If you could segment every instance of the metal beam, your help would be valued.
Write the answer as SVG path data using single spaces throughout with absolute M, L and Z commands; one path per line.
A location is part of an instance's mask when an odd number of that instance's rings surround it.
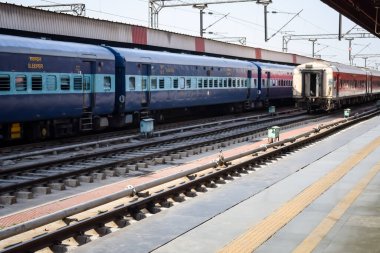
M 149 26 L 152 28 L 158 28 L 158 15 L 160 11 L 164 8 L 172 7 L 199 6 L 205 6 L 215 4 L 237 3 L 246 2 L 256 2 L 257 4 L 261 4 L 265 6 L 271 3 L 273 1 L 271 0 L 229 0 L 209 1 L 205 0 L 201 1 L 194 1 L 190 3 L 183 2 L 182 0 L 149 0 Z
M 74 14 L 78 16 L 85 16 L 85 10 L 86 12 L 85 4 L 78 3 L 76 4 L 63 4 L 47 5 L 43 5 L 29 6 L 29 7 L 46 10 L 61 13 L 70 13 Z

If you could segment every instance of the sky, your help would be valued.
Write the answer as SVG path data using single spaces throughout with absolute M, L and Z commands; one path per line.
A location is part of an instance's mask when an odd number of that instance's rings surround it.
M 247 46 L 258 47 L 282 52 L 283 35 L 288 34 L 300 35 L 329 34 L 337 34 L 339 14 L 319 0 L 273 0 L 268 7 L 268 37 L 272 38 L 266 43 L 264 39 L 264 7 L 253 2 L 218 4 L 209 5 L 205 10 L 204 21 L 204 28 L 207 28 L 204 37 L 237 43 L 240 38 L 245 38 Z M 25 6 L 59 4 L 82 3 L 86 5 L 86 16 L 90 17 L 136 25 L 148 26 L 149 14 L 149 0 L 77 0 L 73 1 L 67 0 L 8 0 L 7 2 Z M 159 29 L 184 34 L 199 36 L 200 32 L 199 16 L 199 10 L 189 7 L 163 8 L 159 13 Z M 349 64 L 349 50 L 348 41 L 343 38 L 340 42 L 336 39 L 325 40 L 321 39 L 315 42 L 315 54 L 326 60 Z M 377 37 L 369 39 L 353 39 L 352 44 L 352 55 L 359 54 L 380 54 L 380 41 Z M 305 40 L 290 40 L 288 44 L 288 52 L 308 56 L 312 56 L 312 42 Z M 343 16 L 342 29 L 344 33 L 353 28 L 355 24 Z M 380 61 L 380 57 L 367 58 L 367 66 L 377 68 Z M 364 66 L 364 59 L 354 58 L 354 65 Z M 176 2 L 188 3 L 201 2 L 200 0 L 177 0 Z M 357 26 L 351 31 L 358 33 L 368 32 Z M 294 17 L 296 17 L 279 32 L 275 33 L 281 28 Z M 295 14 L 301 11 L 299 15 Z

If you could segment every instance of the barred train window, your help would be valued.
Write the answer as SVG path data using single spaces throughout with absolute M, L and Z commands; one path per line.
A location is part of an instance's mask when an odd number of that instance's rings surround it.
M 160 89 L 164 89 L 165 87 L 165 83 L 164 78 L 160 78 L 159 81 L 159 87 Z
M 189 88 L 187 89 L 191 88 L 191 79 L 186 79 L 186 88 Z
M 32 90 L 41 91 L 42 89 L 42 76 L 32 76 Z
M 216 79 L 214 79 L 214 87 L 218 87 L 218 80 Z
M 198 80 L 198 88 L 202 88 L 202 80 L 200 77 Z
M 3 91 L 10 91 L 10 76 L 8 75 L 0 75 L 0 92 Z
M 74 90 L 82 90 L 83 88 L 83 83 L 82 76 L 76 76 L 78 77 L 74 77 Z
M 174 89 L 178 89 L 178 80 L 179 79 L 175 78 L 173 80 L 173 87 Z
M 104 79 L 103 83 L 104 91 L 111 91 L 111 77 L 109 76 L 105 76 Z
M 135 90 L 135 77 L 129 77 L 129 90 Z
M 50 75 L 48 75 L 46 79 L 46 89 L 49 91 L 55 91 L 57 88 L 57 80 L 56 76 Z
M 69 76 L 62 76 L 61 79 L 61 90 L 70 90 L 70 80 Z
M 208 80 L 206 79 L 204 79 L 203 82 L 203 87 L 206 88 L 207 88 L 208 84 L 207 86 L 208 83 Z
M 20 76 L 16 76 L 15 81 L 16 91 L 26 91 L 27 89 L 27 79 L 25 75 L 18 75 Z

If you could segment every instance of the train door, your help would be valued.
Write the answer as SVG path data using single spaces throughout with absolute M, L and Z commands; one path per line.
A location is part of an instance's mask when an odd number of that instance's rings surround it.
M 149 64 L 142 64 L 141 67 L 141 89 L 142 93 L 141 100 L 141 106 L 144 107 L 148 107 L 150 103 L 151 94 L 150 91 L 150 73 L 151 65 Z
M 366 78 L 366 93 L 367 95 L 372 94 L 372 77 L 371 73 L 367 71 Z
M 93 130 L 93 112 L 95 96 L 95 81 L 96 61 L 83 61 L 81 73 L 83 74 L 79 77 L 74 77 L 74 87 L 81 87 L 82 93 L 82 115 L 79 122 L 79 127 L 81 131 Z
M 340 79 L 340 74 L 337 74 L 335 82 L 336 88 L 336 97 L 338 98 L 339 96 L 340 82 L 341 84 Z
M 82 81 L 82 85 L 81 83 L 82 88 L 82 92 L 83 96 L 82 105 L 83 111 L 92 111 L 94 105 L 94 101 L 95 97 L 94 98 L 95 90 L 95 62 L 91 61 L 85 61 L 83 62 Z
M 267 73 L 266 71 L 266 99 L 268 102 L 270 95 L 270 86 L 271 80 L 270 82 L 271 75 L 269 74 L 272 74 L 268 71 Z
M 252 70 L 248 70 L 247 75 L 247 81 L 248 79 L 247 88 L 247 100 L 251 99 L 252 101 L 253 97 L 251 93 L 252 79 Z

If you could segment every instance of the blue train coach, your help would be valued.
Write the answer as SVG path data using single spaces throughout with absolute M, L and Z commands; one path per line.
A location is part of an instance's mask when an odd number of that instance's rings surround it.
M 51 136 L 60 136 L 83 130 L 94 128 L 94 123 L 99 127 L 108 125 L 107 116 L 114 111 L 115 80 L 114 70 L 115 68 L 114 55 L 107 49 L 99 46 L 17 37 L 4 35 L 0 35 L 0 139 L 16 139 L 24 137 L 37 138 L 45 138 Z
M 185 112 L 198 110 L 203 113 L 214 109 L 219 110 L 224 109 L 233 112 L 254 107 L 257 91 L 252 85 L 252 81 L 257 79 L 257 67 L 251 62 L 204 56 L 200 56 L 133 49 L 110 48 L 117 56 L 116 64 L 124 73 L 117 76 L 116 83 L 121 86 L 116 90 L 120 105 L 118 108 L 123 108 L 125 115 L 125 121 L 129 123 L 147 113 L 153 114 L 156 119 L 161 120 L 167 115 L 183 114 Z

